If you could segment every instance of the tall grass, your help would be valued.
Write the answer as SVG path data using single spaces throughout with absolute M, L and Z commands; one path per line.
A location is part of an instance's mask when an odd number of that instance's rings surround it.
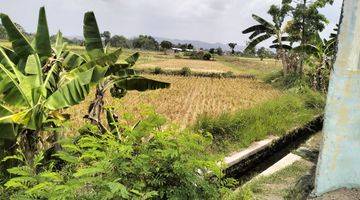
M 219 153 L 226 153 L 233 150 L 237 150 L 248 146 L 255 141 L 264 139 L 271 135 L 281 136 L 286 133 L 286 131 L 296 126 L 302 125 L 310 121 L 314 116 L 323 112 L 325 101 L 323 96 L 309 89 L 304 89 L 294 92 L 288 92 L 277 99 L 271 100 L 256 107 L 248 109 L 241 109 L 234 113 L 225 113 L 217 117 L 212 117 L 205 115 L 199 118 L 195 126 L 195 129 L 204 133 L 211 133 L 214 139 L 214 144 L 212 150 Z

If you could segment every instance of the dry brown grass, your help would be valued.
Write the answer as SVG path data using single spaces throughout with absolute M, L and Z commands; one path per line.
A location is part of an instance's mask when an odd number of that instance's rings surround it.
M 240 108 L 248 108 L 265 101 L 279 96 L 281 92 L 275 89 L 270 86 L 255 80 L 247 79 L 224 79 L 174 76 L 155 75 L 149 77 L 151 78 L 172 83 L 171 88 L 167 89 L 153 91 L 139 92 L 131 91 L 122 99 L 114 99 L 108 94 L 106 98 L 106 104 L 115 107 L 116 112 L 120 115 L 126 113 L 133 113 L 136 118 L 140 117 L 143 105 L 149 105 L 153 107 L 157 113 L 162 114 L 172 122 L 178 123 L 182 128 L 195 122 L 199 114 L 207 113 L 211 115 L 217 115 L 223 112 L 233 111 Z M 87 107 L 94 95 L 92 95 L 82 104 L 72 108 L 71 113 L 73 118 L 72 127 L 77 129 L 83 122 L 82 118 L 86 113 Z
M 159 67 L 165 70 L 179 70 L 185 67 L 187 67 L 191 68 L 191 70 L 199 72 L 225 72 L 230 71 L 233 69 L 229 67 L 220 62 L 214 61 L 193 60 L 189 59 L 168 59 L 166 60 L 158 61 L 146 63 L 138 65 L 137 64 L 137 68 L 142 69 Z

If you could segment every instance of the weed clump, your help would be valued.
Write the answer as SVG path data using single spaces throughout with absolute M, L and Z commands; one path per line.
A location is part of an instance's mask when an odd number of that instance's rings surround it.
M 191 76 L 192 72 L 190 68 L 189 67 L 185 67 L 180 70 L 180 75 L 185 76 Z
M 160 74 L 163 74 L 164 72 L 164 70 L 160 67 L 156 67 L 154 70 L 154 74 L 158 74 L 156 75 Z
M 236 147 L 238 149 L 242 147 L 246 147 L 255 141 L 264 139 L 270 135 L 282 135 L 295 126 L 302 125 L 313 119 L 315 115 L 322 113 L 325 105 L 325 98 L 320 94 L 308 89 L 304 89 L 297 91 L 290 91 L 279 98 L 266 102 L 253 108 L 244 110 L 242 109 L 234 113 L 225 113 L 219 116 L 215 117 L 204 115 L 199 118 L 195 125 L 195 129 L 204 133 L 211 133 L 214 138 L 214 143 L 213 148 L 215 151 L 224 152 L 231 150 Z

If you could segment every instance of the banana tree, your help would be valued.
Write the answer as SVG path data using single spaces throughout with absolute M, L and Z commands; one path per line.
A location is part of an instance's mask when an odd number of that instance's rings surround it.
M 99 66 L 87 67 L 82 67 L 86 60 L 78 55 L 65 50 L 66 44 L 62 42 L 62 38 L 61 33 L 58 34 L 56 43 L 52 48 L 51 46 L 45 11 L 42 6 L 39 13 L 39 17 L 38 26 L 34 41 L 31 43 L 17 28 L 8 16 L 4 14 L 0 14 L 1 21 L 7 33 L 9 40 L 12 45 L 12 49 L 0 47 L 0 91 L 1 95 L 0 106 L 0 145 L 2 145 L 4 151 L 10 151 L 18 146 L 16 140 L 24 151 L 30 163 L 36 151 L 40 132 L 53 129 L 57 126 L 60 121 L 66 119 L 65 115 L 61 114 L 61 110 L 70 107 L 83 101 L 90 91 L 90 85 L 96 83 L 93 81 L 97 75 L 96 68 L 100 68 Z M 8 149 L 4 149 L 5 145 Z
M 2 149 L 10 151 L 20 146 L 26 154 L 27 159 L 31 162 L 36 152 L 40 133 L 46 131 L 51 131 L 61 125 L 62 120 L 68 117 L 61 112 L 65 109 L 82 102 L 89 93 L 91 86 L 98 84 L 98 88 L 111 85 L 132 90 L 154 89 L 169 86 L 169 84 L 149 80 L 138 76 L 128 67 L 136 62 L 136 55 L 132 56 L 123 63 L 117 63 L 122 49 L 109 53 L 103 48 L 94 14 L 90 12 L 85 15 L 84 32 L 86 43 L 86 54 L 81 56 L 75 53 L 66 50 L 66 43 L 63 43 L 61 33 L 58 34 L 55 46 L 51 46 L 46 17 L 44 8 L 40 8 L 38 26 L 34 41 L 31 43 L 17 28 L 7 15 L 0 14 L 1 21 L 8 35 L 9 40 L 12 45 L 12 49 L 0 47 L 0 127 L 1 131 L 0 136 L 0 144 L 4 145 Z M 140 80 L 134 83 L 136 79 Z
M 309 57 L 306 62 L 313 70 L 313 76 L 312 74 L 313 79 L 312 81 L 313 89 L 321 91 L 325 93 L 327 89 L 328 81 L 332 67 L 335 54 L 336 38 L 330 38 L 330 40 L 322 39 L 318 33 L 312 39 L 311 44 L 307 44 L 302 47 L 301 46 L 294 48 L 294 51 L 304 51 Z
M 119 56 L 121 53 L 121 49 L 117 49 L 113 53 L 108 52 L 108 48 L 104 48 L 102 42 L 101 37 L 95 16 L 93 12 L 87 12 L 84 17 L 84 30 L 85 46 L 87 51 L 88 65 L 92 65 L 91 63 L 103 64 L 100 62 L 106 62 L 108 66 L 103 79 L 97 86 L 96 91 L 95 98 L 89 106 L 89 113 L 84 117 L 90 120 L 92 124 L 96 124 L 102 131 L 108 131 L 106 127 L 101 122 L 101 115 L 104 111 L 104 98 L 107 90 L 110 90 L 112 97 L 117 98 L 121 98 L 125 96 L 126 92 L 132 90 L 141 91 L 152 90 L 171 87 L 169 83 L 149 79 L 138 75 L 134 69 L 132 69 L 139 57 L 139 53 L 135 53 L 123 61 L 118 62 Z
M 291 45 L 287 44 L 288 40 L 288 37 L 284 36 L 284 31 L 282 27 L 286 16 L 290 9 L 290 5 L 291 1 L 284 0 L 282 6 L 280 7 L 272 5 L 268 12 L 272 17 L 272 22 L 270 22 L 257 15 L 253 14 L 252 18 L 259 23 L 248 28 L 241 33 L 246 34 L 251 33 L 249 39 L 251 40 L 246 49 L 251 49 L 255 48 L 258 44 L 263 42 L 269 39 L 273 38 L 273 45 L 269 46 L 272 48 L 275 48 L 279 57 L 280 57 L 282 61 L 284 75 L 289 72 L 287 59 L 286 55 L 286 51 L 292 49 Z

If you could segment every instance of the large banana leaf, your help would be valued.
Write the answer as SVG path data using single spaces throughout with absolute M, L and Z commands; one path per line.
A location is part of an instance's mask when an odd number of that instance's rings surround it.
M 67 52 L 64 59 L 63 64 L 63 65 L 67 70 L 71 70 L 76 68 L 77 67 L 81 66 L 85 61 L 85 59 L 83 57 L 76 53 L 72 52 Z
M 92 59 L 96 59 L 103 56 L 104 55 L 104 51 L 102 42 L 97 22 L 95 16 L 93 12 L 86 12 L 84 16 L 84 25 L 83 29 L 84 33 L 85 45 L 87 52 Z
M 266 33 L 266 30 L 258 30 L 254 31 L 250 36 L 249 39 L 251 40 L 261 34 Z
M 76 74 L 71 74 L 72 77 L 60 86 L 58 90 L 48 97 L 45 104 L 45 107 L 51 110 L 55 110 L 60 109 L 67 108 L 74 105 L 78 104 L 85 99 L 85 98 L 89 93 L 92 76 L 93 73 L 95 68 L 92 68 L 84 72 L 80 72 Z
M 249 43 L 246 49 L 251 49 L 256 47 L 256 45 L 270 38 L 272 36 L 268 34 L 263 34 L 265 35 L 262 35 L 256 38 Z
M 109 54 L 105 54 L 94 59 L 87 63 L 87 65 L 94 65 L 107 66 L 115 64 L 119 58 L 120 54 L 122 53 L 122 49 L 120 48 Z
M 0 16 L 2 24 L 6 30 L 8 37 L 9 40 L 12 44 L 13 49 L 18 56 L 22 59 L 26 59 L 29 55 L 34 53 L 35 51 L 26 38 L 17 28 L 11 20 L 6 14 L 0 14 Z
M 60 57 L 65 50 L 67 45 L 67 43 L 63 41 L 62 33 L 59 30 L 56 37 L 56 40 L 55 45 L 53 49 L 56 55 L 56 58 L 60 58 Z
M 266 31 L 267 29 L 264 25 L 260 24 L 259 25 L 255 25 L 248 28 L 243 31 L 242 33 L 245 34 L 258 31 L 260 30 L 262 31 Z
M 20 59 L 14 51 L 6 47 L 2 46 L 0 46 L 1 49 L 3 49 L 8 58 L 13 62 L 11 63 L 17 64 L 18 64 L 18 63 Z M 2 59 L 1 57 L 0 60 Z
M 17 125 L 14 124 L 11 119 L 8 119 L 0 121 L 0 140 L 4 139 L 8 139 L 12 140 L 16 138 L 17 132 Z M 5 117 L 3 116 L 8 116 L 13 114 L 14 113 L 4 106 L 0 104 L 0 118 Z
M 139 59 L 140 55 L 137 51 L 136 53 L 135 53 L 129 57 L 125 60 L 129 65 L 129 67 L 130 67 L 134 66 L 138 59 Z
M 46 17 L 45 8 L 43 7 L 41 7 L 39 13 L 38 25 L 37 30 L 35 37 L 35 49 L 37 53 L 38 53 L 41 60 L 43 62 L 48 59 L 51 55 L 52 51 L 51 46 L 49 33 L 47 21 Z
M 274 30 L 275 28 L 276 27 L 269 22 L 257 15 L 253 14 L 252 17 L 259 23 L 264 26 L 268 29 Z
M 278 44 L 273 44 L 275 45 L 271 45 L 270 48 L 278 49 L 282 48 L 287 50 L 291 50 L 292 48 L 292 46 L 284 44 L 281 45 L 281 46 Z
M 3 100 L 12 105 L 21 105 L 24 103 L 28 104 L 26 105 L 31 105 L 31 100 L 27 98 L 29 93 L 29 91 L 27 91 L 20 86 L 20 85 L 25 83 L 26 82 L 24 74 L 21 73 L 12 62 L 11 62 L 2 49 L 0 49 L 0 53 L 3 58 L 3 59 L 7 61 L 5 63 L 7 64 L 6 68 L 4 65 L 0 64 L 0 69 L 2 81 L 0 85 L 2 89 L 9 89 L 9 85 L 10 87 L 10 91 L 5 90 L 1 90 L 0 92 L 3 96 Z M 34 85 L 32 84 L 34 83 L 30 82 L 27 84 Z
M 11 60 L 6 52 L 6 50 L 1 47 L 0 48 L 0 63 L 4 65 L 8 70 L 12 71 L 14 63 Z M 7 50 L 10 51 L 12 50 Z

